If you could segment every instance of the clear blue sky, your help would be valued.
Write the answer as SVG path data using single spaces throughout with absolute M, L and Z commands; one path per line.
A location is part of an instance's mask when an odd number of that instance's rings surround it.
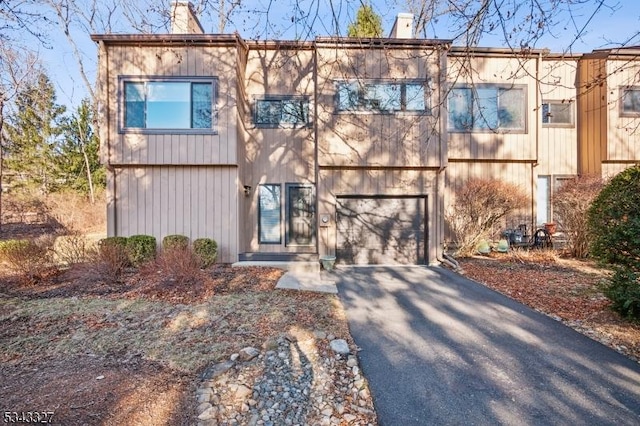
M 293 15 L 299 17 L 306 14 L 317 19 L 308 18 L 307 23 L 313 23 L 315 32 L 310 35 L 330 35 L 334 30 L 333 15 L 337 16 L 342 34 L 346 32 L 347 23 L 351 21 L 360 3 L 358 0 L 333 0 L 333 13 L 329 6 L 330 0 L 298 0 L 299 9 L 282 6 L 282 0 L 273 1 L 268 23 L 262 15 L 258 24 L 254 23 L 257 16 L 234 16 L 226 32 L 238 31 L 242 36 L 248 39 L 259 37 L 290 39 L 308 36 L 305 25 L 291 23 Z M 616 6 L 614 11 L 604 5 L 571 48 L 572 53 L 588 52 L 594 49 L 613 46 L 620 43 L 640 45 L 640 37 L 629 41 L 630 37 L 640 30 L 640 0 L 604 0 L 610 5 Z M 68 106 L 77 105 L 87 92 L 77 70 L 76 62 L 66 40 L 55 31 L 51 35 L 53 49 L 40 49 L 41 57 L 56 86 L 59 102 Z M 565 13 L 554 17 L 558 23 L 553 31 L 538 41 L 535 47 L 542 48 L 547 47 L 553 52 L 565 52 L 569 42 L 575 38 L 576 31 L 588 21 L 598 1 L 594 0 L 587 5 L 574 10 L 573 20 Z M 373 8 L 382 16 L 385 35 L 389 32 L 397 13 L 407 11 L 399 6 L 389 6 L 393 1 L 372 0 Z M 82 35 L 79 45 L 85 58 L 85 64 L 91 79 L 95 79 L 97 49 L 87 35 Z M 428 28 L 428 38 L 452 39 L 451 23 L 441 19 Z M 506 45 L 500 34 L 484 36 L 480 45 L 488 47 L 501 47 Z M 217 22 L 203 18 L 203 25 L 207 32 L 217 33 Z M 255 5 L 264 7 L 270 0 L 245 0 L 244 5 L 250 7 Z M 509 3 L 518 0 L 504 0 Z

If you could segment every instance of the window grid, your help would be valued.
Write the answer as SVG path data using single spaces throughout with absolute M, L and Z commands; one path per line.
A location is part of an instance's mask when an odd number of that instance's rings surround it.
M 474 86 L 459 86 L 452 89 L 448 97 L 448 127 L 451 132 L 501 132 L 526 133 L 526 85 L 504 86 L 489 84 L 479 84 Z

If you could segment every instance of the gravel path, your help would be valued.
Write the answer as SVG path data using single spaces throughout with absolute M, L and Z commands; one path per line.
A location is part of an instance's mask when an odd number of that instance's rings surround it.
M 361 374 L 355 354 L 356 347 L 318 330 L 313 334 L 301 332 L 284 335 L 274 341 L 266 342 L 262 351 L 250 347 L 232 355 L 228 361 L 210 366 L 202 375 L 202 381 L 196 393 L 198 404 L 197 425 L 202 426 L 227 425 L 376 425 L 377 421 L 367 383 Z

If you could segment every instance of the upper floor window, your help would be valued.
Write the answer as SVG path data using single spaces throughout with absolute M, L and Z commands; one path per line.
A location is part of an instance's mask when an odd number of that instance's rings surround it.
M 367 82 L 353 81 L 351 82 L 337 82 L 337 111 L 361 111 L 389 113 L 403 111 L 423 113 L 428 112 L 429 104 L 425 81 L 377 82 Z
M 484 131 L 515 132 L 521 133 L 526 131 L 526 121 L 525 117 L 526 105 L 526 86 L 504 86 L 484 84 L 478 84 L 472 87 L 456 87 L 452 89 L 448 97 L 448 126 L 450 131 L 459 132 L 480 132 Z
M 205 80 L 183 81 L 166 80 L 158 81 L 124 81 L 123 86 L 124 95 L 123 128 L 128 129 L 169 129 L 174 130 L 207 129 L 211 130 L 214 124 L 215 80 Z
M 630 88 L 625 88 L 621 90 L 621 115 L 626 116 L 640 116 L 640 87 L 632 87 Z
M 541 111 L 542 113 L 542 124 L 548 127 L 572 127 L 574 124 L 574 119 L 572 102 L 560 100 L 543 100 Z
M 309 100 L 305 97 L 278 97 L 271 96 L 255 100 L 254 123 L 259 127 L 299 127 L 309 125 Z

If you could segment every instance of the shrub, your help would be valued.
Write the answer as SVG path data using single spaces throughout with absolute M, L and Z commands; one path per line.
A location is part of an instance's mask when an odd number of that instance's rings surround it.
M 631 318 L 640 318 L 640 274 L 628 268 L 621 267 L 616 269 L 609 281 L 604 285 L 603 292 L 612 302 L 612 308 L 620 313 L 624 316 Z
M 614 303 L 614 308 L 618 310 L 625 315 L 640 318 L 640 309 L 638 309 L 638 295 L 640 291 L 638 277 L 640 273 L 640 201 L 640 164 L 627 169 L 616 176 L 606 185 L 594 200 L 588 212 L 588 224 L 591 237 L 590 253 L 599 260 L 614 266 L 615 271 L 606 288 L 606 294 Z
M 114 246 L 122 248 L 122 250 L 126 250 L 127 244 L 127 237 L 116 236 L 114 237 L 107 237 L 99 241 L 99 249 L 102 249 L 106 247 L 110 247 Z
M 217 243 L 214 239 L 206 238 L 198 238 L 193 243 L 193 250 L 200 262 L 200 266 L 203 268 L 206 268 L 214 264 L 217 257 Z
M 87 196 L 71 190 L 64 190 L 59 192 L 48 194 L 45 202 L 49 209 L 49 214 L 53 219 L 67 230 L 78 230 L 84 233 L 97 232 L 101 232 L 106 226 L 106 210 L 104 207 L 104 203 L 96 202 L 92 204 Z M 100 199 L 103 194 L 97 192 L 96 199 Z
M 134 235 L 129 237 L 128 236 L 126 243 L 127 251 L 131 264 L 137 267 L 155 258 L 156 255 L 157 245 L 155 237 L 147 235 Z
M 558 191 L 554 194 L 553 201 L 554 210 L 557 215 L 557 221 L 565 235 L 567 240 L 567 249 L 571 255 L 577 258 L 584 258 L 588 256 L 589 252 L 589 232 L 587 220 L 587 212 L 592 202 L 601 190 L 603 186 L 603 182 L 600 176 L 581 176 L 565 182 Z
M 189 238 L 183 235 L 168 235 L 163 238 L 162 242 L 162 246 L 163 250 L 168 251 L 175 249 L 186 249 L 189 245 Z
M 468 180 L 456 193 L 455 203 L 444 216 L 455 239 L 458 247 L 455 255 L 462 256 L 468 256 L 474 254 L 478 243 L 484 239 L 490 239 L 494 226 L 510 213 L 527 205 L 528 198 L 522 189 L 516 185 L 496 180 L 475 178 Z
M 67 265 L 72 265 L 84 262 L 90 259 L 92 254 L 93 254 L 94 248 L 87 240 L 84 235 L 77 231 L 72 231 L 66 235 L 60 236 L 57 238 L 54 246 L 54 250 L 57 260 Z
M 640 166 L 634 166 L 622 172 L 613 178 L 602 190 L 594 200 L 588 212 L 588 224 L 591 237 L 590 252 L 599 259 L 610 264 L 630 267 L 636 271 L 640 271 L 640 208 Z
M 199 258 L 189 246 L 184 247 L 177 247 L 167 250 L 162 251 L 153 262 L 148 262 L 140 268 L 141 275 L 151 277 L 160 275 L 161 282 L 175 285 L 193 285 L 203 280 L 203 273 L 200 268 L 201 263 Z
M 113 281 L 118 281 L 124 271 L 130 264 L 127 248 L 127 237 L 109 237 L 99 241 L 98 250 L 94 261 L 95 267 L 95 272 L 98 277 Z
M 0 261 L 6 264 L 9 270 L 20 277 L 23 282 L 36 282 L 41 280 L 45 274 L 51 271 L 53 267 L 52 256 L 52 251 L 53 239 L 47 238 L 32 240 L 11 240 L 0 242 Z

